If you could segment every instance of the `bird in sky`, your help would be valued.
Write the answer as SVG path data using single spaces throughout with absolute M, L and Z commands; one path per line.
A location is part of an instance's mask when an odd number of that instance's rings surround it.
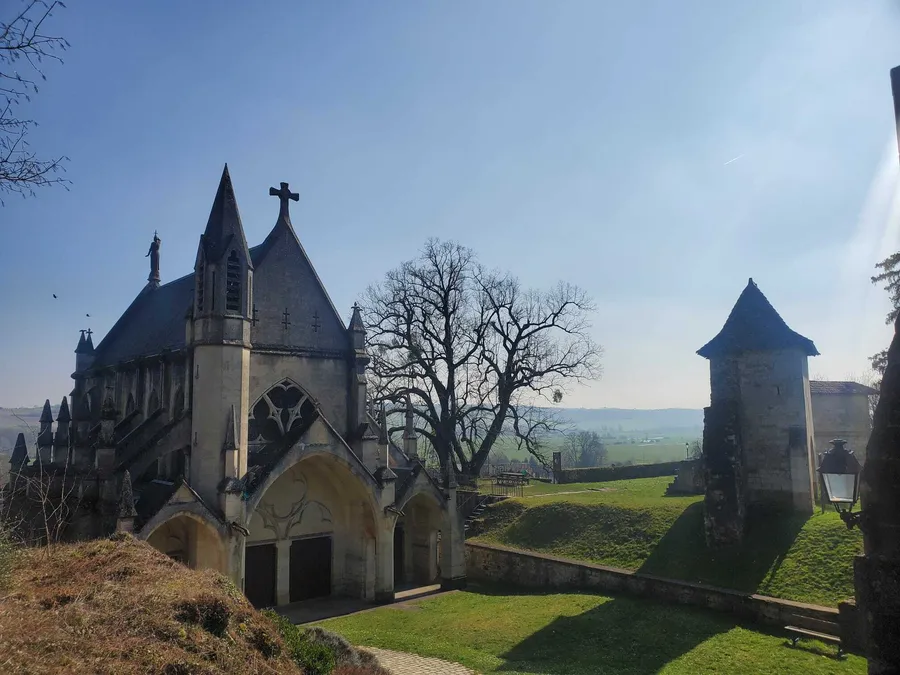
M 88 314 L 86 314 L 86 317 L 90 317 L 91 316 L 88 312 Z
M 52 294 L 52 296 L 55 300 L 57 297 L 57 295 L 56 294 Z

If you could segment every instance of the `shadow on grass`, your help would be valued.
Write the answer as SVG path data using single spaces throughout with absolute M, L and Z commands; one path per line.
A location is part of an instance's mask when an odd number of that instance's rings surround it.
M 666 665 L 715 635 L 726 632 L 737 624 L 726 617 L 705 611 L 655 603 L 651 601 L 617 597 L 576 616 L 561 616 L 500 656 L 505 661 L 497 671 L 554 675 L 592 675 L 600 673 L 613 673 L 625 675 L 649 675 L 657 673 Z M 479 588 L 479 592 L 492 593 L 489 589 Z
M 744 542 L 739 546 L 711 550 L 705 544 L 702 501 L 689 505 L 662 538 L 638 571 L 647 574 L 693 582 L 698 582 L 745 592 L 766 592 L 766 582 L 777 572 L 807 519 L 803 516 L 758 512 L 747 514 Z

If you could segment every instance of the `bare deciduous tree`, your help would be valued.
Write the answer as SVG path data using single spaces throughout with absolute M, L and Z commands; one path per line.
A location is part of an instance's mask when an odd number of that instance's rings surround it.
M 608 451 L 597 432 L 578 430 L 567 435 L 563 451 L 563 458 L 569 467 L 588 468 L 605 465 L 608 456 Z
M 590 337 L 588 315 L 595 308 L 589 297 L 578 287 L 563 283 L 545 291 L 525 289 L 513 276 L 483 268 L 471 250 L 453 242 L 429 240 L 420 256 L 389 272 L 383 282 L 368 288 L 363 302 L 374 399 L 402 405 L 408 396 L 414 405 L 417 431 L 431 443 L 444 468 L 450 460 L 458 472 L 471 476 L 477 475 L 498 438 L 505 433 L 546 464 L 540 449 L 541 439 L 561 426 L 548 403 L 560 403 L 567 385 L 599 376 L 601 349 Z
M 31 100 L 31 96 L 39 92 L 38 80 L 46 80 L 44 65 L 47 61 L 63 62 L 57 52 L 65 50 L 69 45 L 64 38 L 45 34 L 45 25 L 55 9 L 65 6 L 58 0 L 49 3 L 44 0 L 24 0 L 17 5 L 12 1 L 5 3 L 4 9 L 12 14 L 7 18 L 0 19 L 0 192 L 34 195 L 34 188 L 55 184 L 65 185 L 68 181 L 59 175 L 67 158 L 41 159 L 31 149 L 27 139 L 28 133 L 37 123 L 22 114 L 23 105 Z

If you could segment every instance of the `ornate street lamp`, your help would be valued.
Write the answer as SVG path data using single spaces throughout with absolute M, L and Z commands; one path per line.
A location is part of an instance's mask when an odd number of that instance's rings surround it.
M 853 513 L 852 509 L 858 500 L 860 476 L 862 467 L 852 451 L 846 448 L 846 441 L 842 439 L 831 440 L 832 448 L 820 455 L 820 464 L 818 470 L 823 480 L 827 499 L 833 506 L 849 530 L 860 523 L 861 512 Z

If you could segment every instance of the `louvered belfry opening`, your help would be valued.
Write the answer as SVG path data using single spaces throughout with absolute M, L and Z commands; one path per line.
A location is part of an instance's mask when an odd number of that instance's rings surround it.
M 226 268 L 226 311 L 240 311 L 241 287 L 240 279 L 241 267 L 239 259 L 236 251 L 232 251 L 228 258 Z

